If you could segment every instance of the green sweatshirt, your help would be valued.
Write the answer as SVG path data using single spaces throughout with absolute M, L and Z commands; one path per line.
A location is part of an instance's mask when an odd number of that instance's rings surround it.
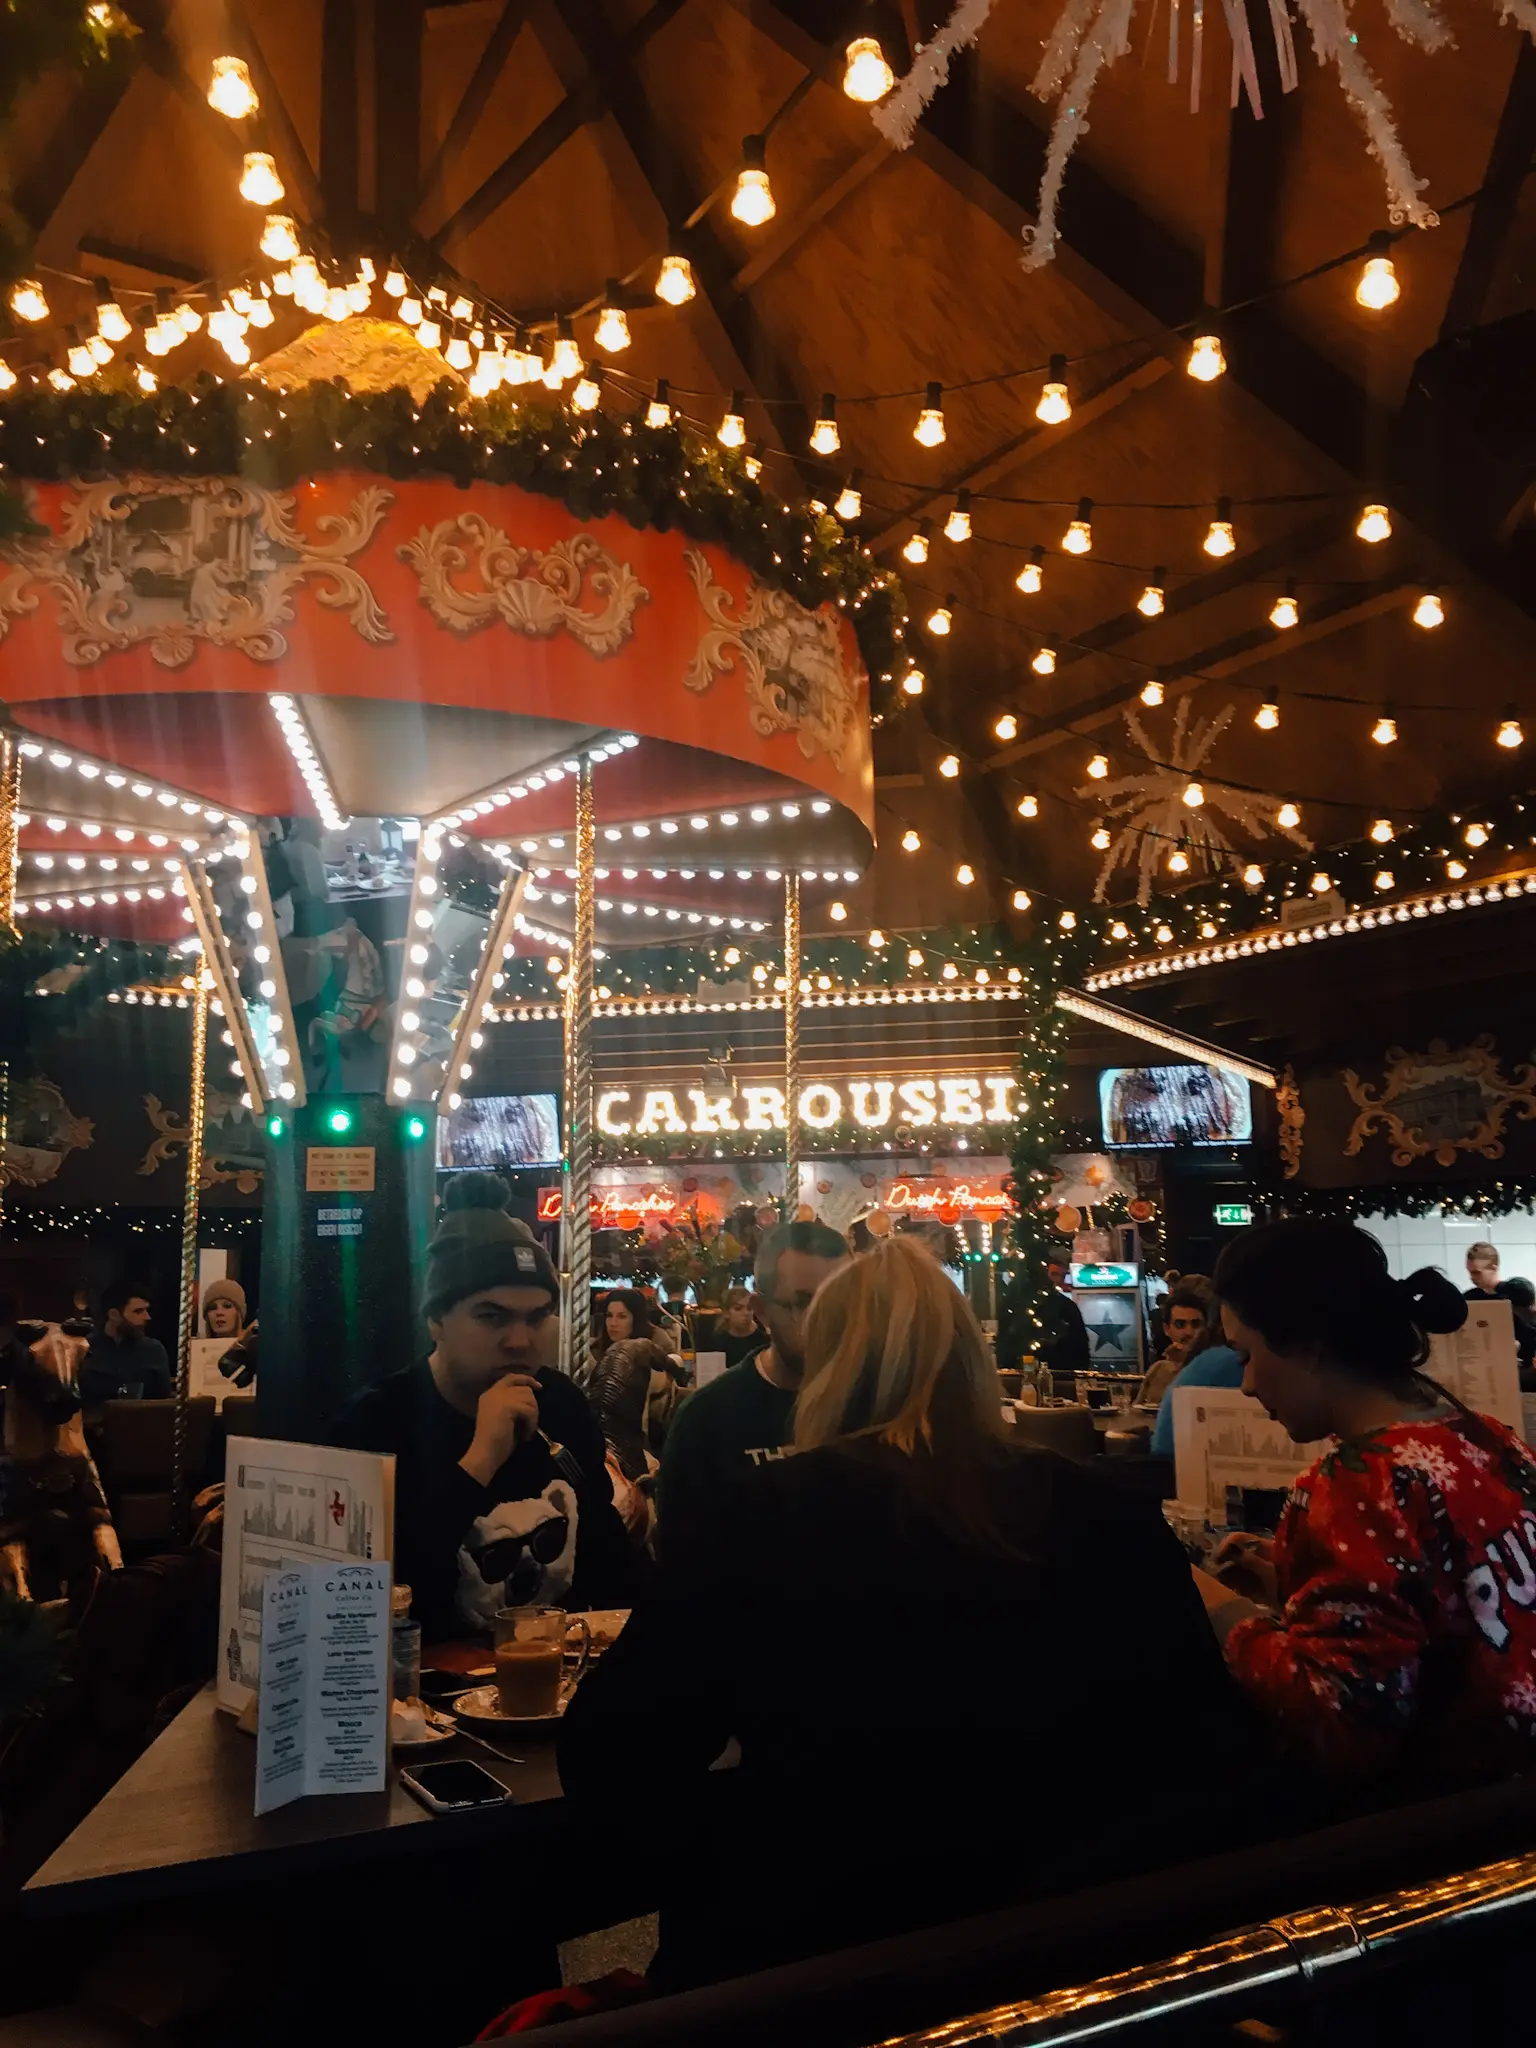
M 669 1559 L 693 1542 L 708 1541 L 720 1503 L 742 1474 L 766 1460 L 780 1457 L 792 1432 L 795 1392 L 771 1384 L 758 1369 L 757 1359 L 751 1357 L 684 1399 L 672 1423 L 662 1454 L 658 1496 L 658 1544 Z

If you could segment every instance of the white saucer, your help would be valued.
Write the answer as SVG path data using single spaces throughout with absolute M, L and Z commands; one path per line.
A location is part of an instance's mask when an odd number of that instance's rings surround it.
M 407 1751 L 414 1752 L 428 1750 L 452 1739 L 456 1731 L 455 1723 L 449 1715 L 428 1705 L 423 1705 L 428 1726 L 426 1732 L 422 1736 L 412 1739 L 393 1738 L 393 1748 L 397 1751 Z
M 506 1715 L 500 1707 L 497 1685 L 493 1684 L 476 1688 L 460 1696 L 452 1703 L 452 1711 L 455 1716 L 480 1725 L 517 1729 L 553 1728 L 558 1725 L 565 1711 L 569 1695 L 563 1693 L 557 1710 L 550 1715 L 527 1717 Z

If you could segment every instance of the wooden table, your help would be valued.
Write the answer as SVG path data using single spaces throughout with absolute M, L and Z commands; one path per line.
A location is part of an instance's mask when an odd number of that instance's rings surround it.
M 506 1739 L 504 1758 L 460 1736 L 429 1751 L 407 1752 L 399 1759 L 466 1757 L 482 1764 L 512 1791 L 517 1802 L 475 1813 L 433 1817 L 394 1781 L 385 1793 L 302 1798 L 258 1820 L 253 1813 L 256 1742 L 217 1708 L 211 1684 L 186 1707 L 27 1883 L 23 1906 L 36 1913 L 74 1914 L 136 1901 L 197 1896 L 213 1890 L 360 1863 L 436 1855 L 546 1837 L 563 1804 L 552 1734 Z

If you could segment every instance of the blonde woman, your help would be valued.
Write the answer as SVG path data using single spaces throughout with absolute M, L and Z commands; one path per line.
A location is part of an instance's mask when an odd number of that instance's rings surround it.
M 560 1768 L 569 1795 L 601 1805 L 632 1797 L 634 1759 L 641 1756 L 663 1859 L 662 1941 L 652 1978 L 665 1989 L 700 1983 L 1200 1852 L 1253 1818 L 1261 1803 L 1250 1724 L 1224 1671 L 1182 1553 L 1153 1505 L 1131 1501 L 1049 1451 L 1015 1448 L 1003 1420 L 997 1374 L 971 1311 L 926 1250 L 899 1234 L 832 1272 L 810 1302 L 790 1450 L 760 1459 L 715 1505 L 711 1539 L 668 1559 L 615 1646 L 578 1692 L 561 1727 Z M 709 1767 L 734 1736 L 741 1765 L 724 1780 Z

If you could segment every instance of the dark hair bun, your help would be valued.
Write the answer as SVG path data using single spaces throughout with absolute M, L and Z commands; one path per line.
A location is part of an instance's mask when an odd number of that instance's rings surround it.
M 449 1181 L 442 1198 L 442 1210 L 448 1212 L 470 1209 L 503 1210 L 510 1199 L 511 1191 L 506 1181 L 492 1171 L 469 1170 L 456 1173 Z
M 1412 1320 L 1420 1329 L 1432 1334 L 1450 1333 L 1462 1327 L 1468 1315 L 1468 1304 L 1454 1284 L 1437 1268 L 1425 1266 L 1398 1283 L 1407 1302 Z

